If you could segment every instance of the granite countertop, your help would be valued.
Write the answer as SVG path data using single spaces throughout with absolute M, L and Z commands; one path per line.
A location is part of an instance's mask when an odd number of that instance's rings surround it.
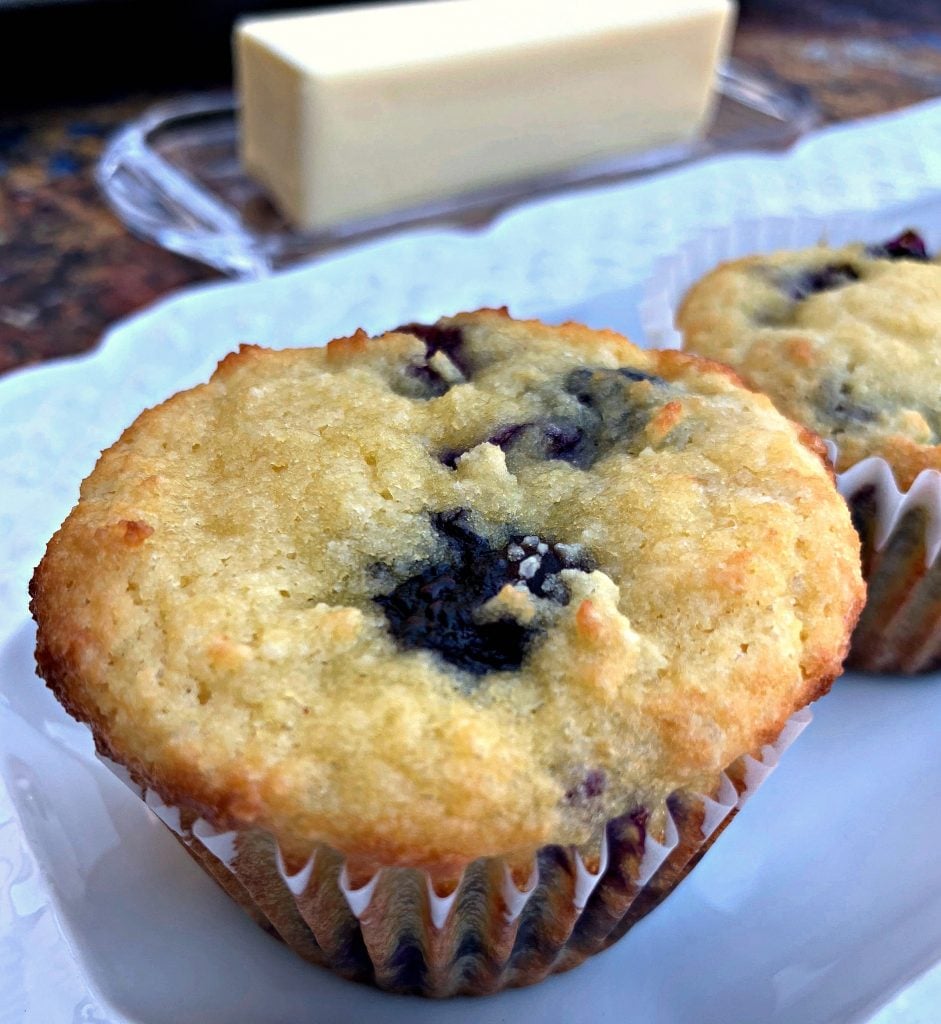
M 218 277 L 214 271 L 133 237 L 104 205 L 93 178 L 95 164 L 109 132 L 167 94 L 151 93 L 108 102 L 6 115 L 0 118 L 0 373 L 28 364 L 89 349 L 113 321 L 182 286 Z M 825 121 L 834 122 L 899 108 L 941 94 L 941 7 L 931 0 L 914 0 L 903 6 L 892 0 L 862 0 L 851 5 L 835 0 L 750 1 L 743 9 L 734 44 L 734 56 L 766 73 L 809 90 Z

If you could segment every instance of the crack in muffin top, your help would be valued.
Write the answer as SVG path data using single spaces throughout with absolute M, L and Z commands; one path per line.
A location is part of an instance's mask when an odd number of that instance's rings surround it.
M 92 724 L 99 747 L 165 796 L 223 826 L 257 824 L 272 831 L 287 854 L 299 856 L 323 840 L 363 863 L 408 863 L 446 872 L 480 856 L 530 851 L 546 843 L 596 844 L 604 821 L 632 807 L 648 807 L 655 822 L 675 789 L 711 790 L 724 766 L 773 738 L 791 713 L 824 691 L 837 673 L 861 599 L 858 541 L 821 458 L 820 445 L 718 366 L 675 352 L 644 352 L 612 332 L 511 320 L 504 311 L 479 311 L 369 339 L 362 332 L 319 349 L 273 351 L 248 346 L 223 361 L 210 381 L 144 413 L 100 459 L 69 518 L 51 543 L 32 584 L 40 670 L 71 712 Z
M 751 385 L 770 395 L 782 412 L 837 444 L 841 471 L 870 455 L 880 455 L 892 464 L 901 486 L 908 487 L 923 468 L 941 469 L 941 267 L 931 259 L 922 237 L 912 230 L 878 245 L 813 248 L 754 256 L 721 265 L 690 288 L 676 317 L 687 350 L 728 364 Z

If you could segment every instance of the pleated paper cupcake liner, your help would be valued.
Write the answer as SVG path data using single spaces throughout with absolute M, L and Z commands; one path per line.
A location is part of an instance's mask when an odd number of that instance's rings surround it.
M 352 878 L 343 855 L 326 845 L 317 845 L 304 865 L 292 871 L 285 864 L 275 838 L 259 828 L 220 832 L 188 811 L 164 803 L 155 792 L 137 785 L 121 765 L 101 759 L 142 798 L 200 865 L 263 927 L 304 959 L 348 978 L 391 991 L 435 997 L 486 993 L 534 983 L 552 973 L 568 970 L 613 943 L 674 890 L 776 765 L 783 752 L 811 720 L 805 708 L 791 717 L 776 741 L 755 754 L 741 757 L 721 775 L 711 794 L 676 792 L 669 798 L 661 831 L 651 829 L 649 809 L 635 808 L 608 822 L 596 853 L 584 855 L 575 847 L 547 846 L 539 850 L 525 872 L 502 857 L 481 858 L 468 865 L 453 891 L 440 894 L 425 871 L 389 865 L 366 879 Z
M 862 543 L 863 574 L 868 588 L 867 603 L 853 635 L 847 666 L 858 670 L 910 674 L 941 668 L 941 559 L 941 473 L 925 469 L 905 493 L 898 488 L 890 464 L 882 457 L 870 457 L 837 475 L 837 485 L 848 504 Z M 907 228 L 916 228 L 936 250 L 941 242 L 941 200 L 926 204 L 879 213 L 863 212 L 822 219 L 796 216 L 746 220 L 707 230 L 659 261 L 648 283 L 640 308 L 646 341 L 657 347 L 680 348 L 683 340 L 673 321 L 687 289 L 720 263 L 749 255 L 824 244 L 873 243 L 890 238 Z M 825 438 L 834 463 L 836 447 Z
M 890 465 L 880 457 L 867 458 L 836 477 L 838 488 L 850 507 L 852 518 L 862 542 L 863 574 L 867 581 L 867 602 L 853 636 L 847 665 L 864 671 L 918 673 L 941 668 L 941 472 L 924 469 L 906 492 L 899 489 Z

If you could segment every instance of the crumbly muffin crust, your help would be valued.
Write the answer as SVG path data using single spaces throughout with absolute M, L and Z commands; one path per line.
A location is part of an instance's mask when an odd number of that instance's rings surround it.
M 722 264 L 690 288 L 676 317 L 687 350 L 730 365 L 752 386 L 768 394 L 783 413 L 838 444 L 840 471 L 873 454 L 889 460 L 902 487 L 908 487 L 923 468 L 941 469 L 941 265 L 930 260 L 922 240 L 911 230 L 883 245 L 810 248 L 751 257 Z
M 247 346 L 223 361 L 210 381 L 144 413 L 102 457 L 38 568 L 32 586 L 39 671 L 73 714 L 91 723 L 99 747 L 163 796 L 223 827 L 260 827 L 272 832 L 288 857 L 303 857 L 316 841 L 328 842 L 360 864 L 402 863 L 447 873 L 480 856 L 530 852 L 547 843 L 590 844 L 606 820 L 636 805 L 658 810 L 675 789 L 711 791 L 722 768 L 775 736 L 791 713 L 825 691 L 838 671 L 862 600 L 858 541 L 813 437 L 779 415 L 766 397 L 746 391 L 726 369 L 680 353 L 640 351 L 615 333 L 510 320 L 504 311 L 481 311 L 368 339 L 362 332 L 319 349 L 272 351 Z

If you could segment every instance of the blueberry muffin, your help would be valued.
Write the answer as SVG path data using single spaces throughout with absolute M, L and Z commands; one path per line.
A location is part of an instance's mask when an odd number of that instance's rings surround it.
M 922 239 L 912 230 L 886 243 L 780 252 L 725 263 L 691 287 L 676 317 L 686 350 L 729 364 L 750 385 L 768 394 L 783 413 L 836 444 L 838 470 L 844 473 L 872 455 L 888 462 L 898 488 L 908 490 L 923 472 L 936 476 L 941 465 L 941 265 L 931 259 Z M 864 541 L 864 562 L 871 596 L 853 643 L 852 665 L 871 669 L 917 671 L 941 666 L 941 564 L 933 560 L 927 525 L 941 513 L 938 501 L 912 501 L 898 514 L 897 492 L 880 494 L 875 477 L 857 471 L 840 481 Z M 895 521 L 892 537 L 884 538 L 884 524 Z
M 688 292 L 676 317 L 686 349 L 730 365 L 750 384 L 769 395 L 785 414 L 838 444 L 838 470 L 845 470 L 869 455 L 879 455 L 891 463 L 900 486 L 907 488 L 923 468 L 941 469 L 941 265 L 930 260 L 922 239 L 911 231 L 880 246 L 851 245 L 838 249 L 824 247 L 752 257 L 724 264 L 703 278 Z
M 747 786 L 743 757 L 774 741 L 791 715 L 824 692 L 838 673 L 862 599 L 858 540 L 813 435 L 795 426 L 721 367 L 678 352 L 642 352 L 617 334 L 511 320 L 504 311 L 481 311 L 369 338 L 361 333 L 318 349 L 273 351 L 248 346 L 223 361 L 209 382 L 144 413 L 102 457 L 36 571 L 31 587 L 40 673 L 71 713 L 91 725 L 100 752 L 125 768 L 192 852 L 251 913 L 311 960 L 391 989 L 441 995 L 528 983 L 602 948 L 667 893 L 704 849 L 710 803 Z M 650 878 L 651 850 L 670 836 L 669 855 Z

